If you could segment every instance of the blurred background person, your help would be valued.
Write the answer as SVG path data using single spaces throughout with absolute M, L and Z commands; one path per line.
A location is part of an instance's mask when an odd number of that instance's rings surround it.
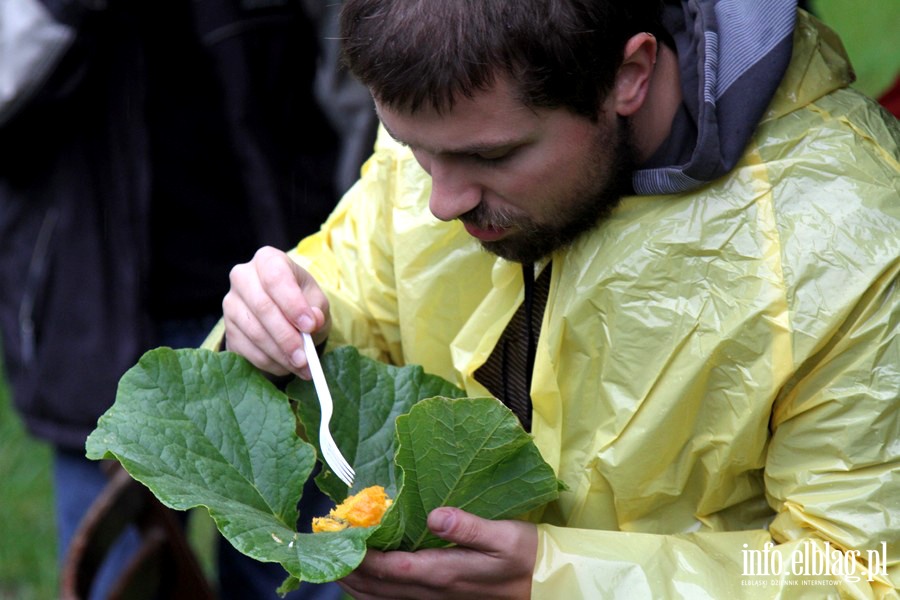
M 0 7 L 0 316 L 5 368 L 15 404 L 30 434 L 53 445 L 59 554 L 62 558 L 85 511 L 107 482 L 98 463 L 84 459 L 84 440 L 114 399 L 118 379 L 147 350 L 156 346 L 191 347 L 199 345 L 219 316 L 231 266 L 247 260 L 261 244 L 284 248 L 319 228 L 371 149 L 376 124 L 367 91 L 337 68 L 336 42 L 327 38 L 339 5 L 283 0 L 201 0 L 174 2 L 99 0 L 2 0 Z M 286 573 L 279 566 L 255 563 L 223 543 L 219 545 L 219 585 L 221 598 L 273 598 Z M 301 514 L 327 513 L 329 502 L 308 485 Z M 336 598 L 341 592 L 334 584 L 300 590 L 288 597 Z M 118 553 L 127 556 L 129 541 L 124 540 Z M 108 564 L 104 578 L 122 567 Z

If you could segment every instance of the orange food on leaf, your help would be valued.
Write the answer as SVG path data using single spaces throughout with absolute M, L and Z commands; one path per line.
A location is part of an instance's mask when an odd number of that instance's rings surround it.
M 392 504 L 392 500 L 388 497 L 383 487 L 378 485 L 364 488 L 356 494 L 349 496 L 339 505 L 330 511 L 328 516 L 313 518 L 312 529 L 314 533 L 338 531 L 351 527 L 369 527 L 379 524 L 388 507 Z

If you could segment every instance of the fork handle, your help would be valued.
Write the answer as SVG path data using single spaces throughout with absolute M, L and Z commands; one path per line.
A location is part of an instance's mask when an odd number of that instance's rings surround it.
M 320 427 L 327 427 L 327 423 L 329 423 L 333 412 L 333 401 L 316 351 L 315 346 L 310 334 L 303 332 L 304 349 L 316 391 L 319 401 L 321 413 L 321 423 Z

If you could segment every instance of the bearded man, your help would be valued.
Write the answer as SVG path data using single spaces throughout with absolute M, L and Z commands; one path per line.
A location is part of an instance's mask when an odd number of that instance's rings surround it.
M 416 364 L 461 386 L 472 396 L 493 395 L 513 410 L 568 490 L 531 521 L 485 521 L 458 509 L 436 508 L 427 521 L 432 531 L 456 546 L 410 553 L 370 551 L 361 566 L 341 584 L 361 598 L 598 598 L 733 597 L 797 592 L 881 597 L 896 593 L 900 529 L 897 423 L 900 384 L 897 304 L 900 127 L 873 102 L 848 88 L 853 74 L 834 33 L 790 2 L 539 0 L 349 0 L 343 8 L 342 35 L 347 65 L 371 90 L 384 130 L 359 180 L 320 231 L 288 254 L 267 247 L 231 272 L 232 288 L 223 302 L 227 345 L 269 373 L 308 376 L 300 331 L 331 347 L 348 344 L 393 365 Z M 807 546 L 839 548 L 861 577 L 819 577 L 804 585 L 796 569 L 776 574 L 778 586 L 754 587 L 746 556 L 777 556 L 783 566 Z M 885 548 L 886 565 L 866 564 L 867 552 Z

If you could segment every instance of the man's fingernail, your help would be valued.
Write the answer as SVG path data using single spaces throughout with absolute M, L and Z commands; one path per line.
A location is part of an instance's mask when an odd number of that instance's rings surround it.
M 315 325 L 315 320 L 306 313 L 299 318 L 298 323 L 301 330 L 307 332 L 311 332 Z
M 302 349 L 297 349 L 290 357 L 291 362 L 295 367 L 299 367 L 304 364 L 305 358 L 305 354 Z
M 455 517 L 452 511 L 440 509 L 436 509 L 431 513 L 430 520 L 430 525 L 433 532 L 437 535 L 448 533 L 453 526 Z

